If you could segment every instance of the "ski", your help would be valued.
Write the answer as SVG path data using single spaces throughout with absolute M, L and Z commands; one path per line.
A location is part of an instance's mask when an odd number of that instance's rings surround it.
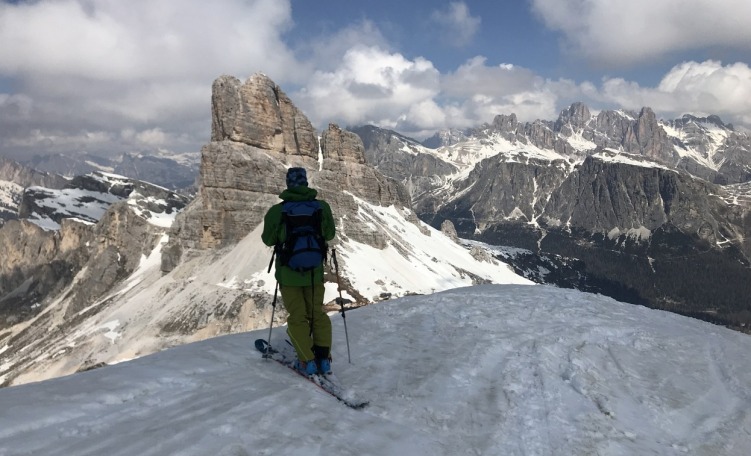
M 361 409 L 368 405 L 369 401 L 363 400 L 356 397 L 349 391 L 341 386 L 341 385 L 333 374 L 324 375 L 318 374 L 308 376 L 294 368 L 295 357 L 282 351 L 269 346 L 269 343 L 264 339 L 257 339 L 255 342 L 255 348 L 262 353 L 264 358 L 271 359 L 294 371 L 296 373 L 309 381 L 347 406 L 354 409 Z

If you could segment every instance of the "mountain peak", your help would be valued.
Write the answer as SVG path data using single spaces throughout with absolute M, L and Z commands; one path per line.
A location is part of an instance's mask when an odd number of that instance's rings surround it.
M 689 114 L 684 114 L 680 120 L 674 121 L 683 125 L 690 123 L 705 124 L 711 124 L 720 128 L 732 131 L 734 131 L 732 124 L 726 124 L 722 121 L 720 117 L 716 115 L 711 115 L 704 117 L 699 117 Z
M 249 145 L 265 150 L 293 155 L 306 156 L 317 159 L 319 146 L 315 130 L 310 122 L 281 89 L 267 76 L 259 73 L 253 75 L 242 84 L 236 77 L 224 75 L 216 79 L 212 86 L 212 141 L 217 142 L 227 140 Z
M 591 119 L 591 113 L 588 107 L 584 103 L 576 102 L 569 106 L 569 108 L 562 110 L 556 122 L 556 129 L 559 130 L 563 125 L 570 124 L 574 127 L 579 128 L 583 128 Z

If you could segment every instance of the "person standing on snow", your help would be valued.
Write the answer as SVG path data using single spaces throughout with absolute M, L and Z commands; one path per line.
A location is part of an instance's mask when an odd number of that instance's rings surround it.
M 265 215 L 262 240 L 267 246 L 274 246 L 276 255 L 275 277 L 279 285 L 283 304 L 289 315 L 287 331 L 298 357 L 294 367 L 308 376 L 318 373 L 327 374 L 331 372 L 330 352 L 332 341 L 331 321 L 323 309 L 324 290 L 323 269 L 327 248 L 326 243 L 335 237 L 335 224 L 331 209 L 327 202 L 316 199 L 317 191 L 308 187 L 306 169 L 298 167 L 288 168 L 286 179 L 287 188 L 279 196 L 284 202 L 272 206 Z

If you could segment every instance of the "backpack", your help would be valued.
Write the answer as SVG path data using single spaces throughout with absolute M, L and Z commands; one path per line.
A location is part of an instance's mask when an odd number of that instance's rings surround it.
M 282 204 L 282 225 L 285 229 L 285 241 L 276 247 L 280 264 L 299 272 L 312 270 L 324 263 L 327 252 L 327 245 L 323 237 L 321 228 L 322 210 L 320 202 L 316 200 L 309 201 L 287 201 Z

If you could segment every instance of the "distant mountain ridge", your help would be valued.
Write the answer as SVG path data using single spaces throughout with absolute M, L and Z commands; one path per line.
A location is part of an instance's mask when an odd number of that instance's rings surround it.
M 30 221 L 46 229 L 57 230 L 64 219 L 76 219 L 84 223 L 96 224 L 112 204 L 125 201 L 138 210 L 141 215 L 155 223 L 169 227 L 174 217 L 189 201 L 188 197 L 159 186 L 114 174 L 102 172 L 95 172 L 70 179 L 62 189 L 51 189 L 39 186 L 32 186 L 25 189 L 19 209 L 19 217 Z M 169 222 L 160 222 L 156 220 L 162 214 Z
M 751 178 L 751 138 L 748 134 L 735 131 L 732 125 L 724 124 L 718 116 L 698 117 L 686 114 L 680 119 L 666 121 L 657 119 L 653 111 L 647 107 L 638 112 L 619 110 L 605 110 L 593 116 L 587 106 L 581 103 L 575 103 L 562 111 L 556 121 L 538 120 L 526 123 L 519 122 L 514 114 L 496 116 L 492 123 L 458 133 L 453 130 L 438 133 L 422 144 L 435 149 L 440 149 L 460 145 L 474 139 L 491 143 L 505 140 L 521 149 L 534 147 L 551 151 L 566 157 L 580 156 L 586 151 L 601 148 L 612 149 L 631 154 L 641 155 L 675 168 L 682 169 L 711 182 L 723 184 L 748 182 Z
M 519 122 L 514 114 L 496 116 L 492 123 L 458 134 L 437 149 L 416 146 L 415 141 L 376 127 L 353 128 L 370 147 L 364 152 L 379 170 L 407 185 L 419 217 L 437 228 L 450 220 L 460 237 L 521 248 L 545 257 L 559 256 L 580 261 L 588 283 L 599 282 L 613 289 L 611 294 L 635 302 L 682 312 L 735 325 L 751 325 L 751 311 L 744 296 L 751 294 L 751 203 L 746 190 L 751 177 L 751 139 L 715 117 L 700 118 L 688 115 L 673 121 L 658 121 L 649 107 L 637 112 L 603 111 L 593 116 L 585 105 L 577 103 L 562 111 L 556 121 Z M 529 270 L 528 256 L 518 270 Z
M 199 154 L 174 154 L 161 152 L 156 154 L 123 153 L 113 157 L 89 154 L 53 154 L 33 157 L 20 163 L 37 171 L 53 173 L 71 178 L 77 176 L 99 171 L 120 175 L 146 182 L 150 182 L 181 193 L 194 193 L 200 159 Z
M 70 186 L 70 181 L 93 173 L 118 175 L 145 183 L 152 183 L 182 194 L 195 194 L 198 175 L 198 154 L 164 154 L 157 156 L 126 153 L 114 158 L 101 157 L 89 154 L 71 155 L 57 154 L 34 157 L 22 163 L 0 156 L 0 227 L 8 220 L 19 218 L 24 192 L 28 187 L 40 187 L 48 190 L 61 190 Z

